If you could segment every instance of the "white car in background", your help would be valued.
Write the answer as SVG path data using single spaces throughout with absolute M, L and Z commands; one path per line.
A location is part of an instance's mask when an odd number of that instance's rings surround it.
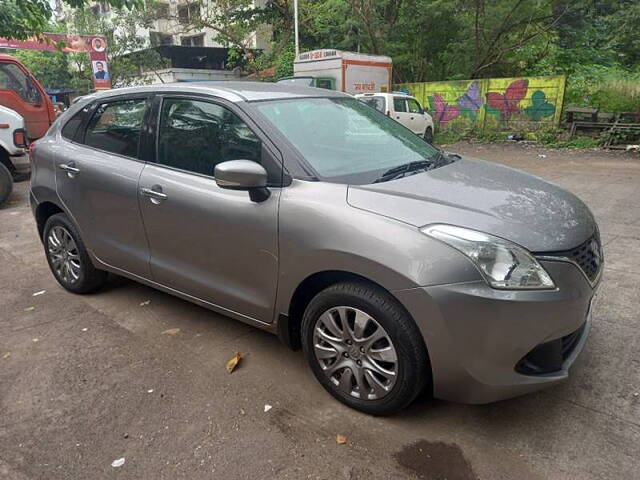
M 428 114 L 414 97 L 401 93 L 367 93 L 354 95 L 357 99 L 378 110 L 401 124 L 418 135 L 422 137 L 429 143 L 433 143 L 433 133 L 434 129 L 432 117 Z

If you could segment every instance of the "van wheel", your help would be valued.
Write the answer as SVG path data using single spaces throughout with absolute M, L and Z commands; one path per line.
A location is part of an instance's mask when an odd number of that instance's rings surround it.
M 426 142 L 430 144 L 433 144 L 433 132 L 431 128 L 432 127 L 427 127 L 426 129 L 423 137 Z
M 85 247 L 75 227 L 63 212 L 50 217 L 45 224 L 43 236 L 46 257 L 50 268 L 58 283 L 67 290 L 79 294 L 88 293 L 97 289 L 105 283 L 107 276 L 106 272 L 96 269 L 89 258 Z
M 7 167 L 0 162 L 0 206 L 7 200 L 11 193 L 13 189 L 13 178 Z
M 417 326 L 396 300 L 387 293 L 364 283 L 344 282 L 329 287 L 318 294 L 309 304 L 303 316 L 302 329 L 303 348 L 311 368 L 317 379 L 330 394 L 352 408 L 374 415 L 387 415 L 397 412 L 410 404 L 430 381 L 430 367 L 426 349 Z

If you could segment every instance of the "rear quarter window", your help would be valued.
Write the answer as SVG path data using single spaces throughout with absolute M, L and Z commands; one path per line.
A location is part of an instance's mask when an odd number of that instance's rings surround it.
M 384 97 L 360 97 L 359 100 L 369 106 L 379 111 L 384 113 L 385 109 L 385 101 Z
M 64 125 L 61 130 L 61 135 L 65 138 L 72 141 L 76 139 L 76 135 L 78 134 L 78 130 L 83 120 L 88 108 L 85 107 L 71 117 Z

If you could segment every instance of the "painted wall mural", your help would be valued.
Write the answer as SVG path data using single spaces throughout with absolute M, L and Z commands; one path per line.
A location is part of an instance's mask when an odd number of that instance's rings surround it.
M 396 85 L 395 90 L 404 89 L 417 98 L 431 114 L 438 129 L 467 130 L 471 128 L 511 131 L 534 132 L 544 125 L 555 125 L 559 123 L 564 98 L 565 76 L 546 76 L 544 77 L 504 78 L 440 82 L 417 83 Z

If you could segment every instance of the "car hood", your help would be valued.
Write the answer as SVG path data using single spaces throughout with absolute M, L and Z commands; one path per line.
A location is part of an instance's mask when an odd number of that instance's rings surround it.
M 536 177 L 505 166 L 466 157 L 447 165 L 427 172 L 377 184 L 348 187 L 348 202 L 351 206 L 393 218 L 418 227 L 435 223 L 444 223 L 465 227 L 492 234 L 512 241 L 534 252 L 544 252 L 568 250 L 582 243 L 594 234 L 596 227 L 592 214 L 583 202 L 574 195 L 558 186 Z

